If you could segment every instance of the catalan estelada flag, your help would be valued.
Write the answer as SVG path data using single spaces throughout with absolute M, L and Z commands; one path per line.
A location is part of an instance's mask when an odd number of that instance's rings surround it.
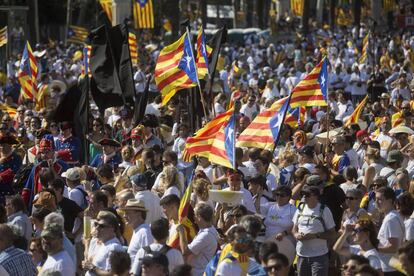
M 216 164 L 229 168 L 233 169 L 237 169 L 236 162 L 235 152 L 236 132 L 237 121 L 236 114 L 233 113 L 227 122 L 223 126 L 217 134 L 211 146 L 209 157 L 209 162 Z
M 236 144 L 238 148 L 239 147 L 254 147 L 271 150 L 274 147 L 280 128 L 278 125 L 284 122 L 287 123 L 287 121 L 294 122 L 299 120 L 289 113 L 288 115 L 289 109 L 292 113 L 294 110 L 289 107 L 289 96 L 281 99 L 276 102 L 269 108 L 257 115 L 247 128 L 241 133 Z
M 192 56 L 189 52 L 191 51 L 190 44 L 186 34 L 183 34 L 177 41 L 163 48 L 158 57 L 155 70 L 155 82 L 162 96 L 162 105 L 165 105 L 175 94 L 179 90 L 195 86 L 197 82 L 196 71 L 196 66 Z
M 111 23 L 112 23 L 112 0 L 99 0 L 100 6 L 101 4 L 102 9 L 105 13 Z
M 42 108 L 46 108 L 47 103 L 46 100 L 46 96 L 49 90 L 49 85 L 46 83 L 40 83 L 38 87 L 38 92 L 36 98 L 36 106 L 35 106 L 37 111 L 41 110 Z
M 128 32 L 128 40 L 130 53 L 132 64 L 133 65 L 137 65 L 138 63 L 138 55 L 137 42 L 136 35 L 132 32 Z
M 180 205 L 178 211 L 178 213 L 179 223 L 183 225 L 185 229 L 186 236 L 189 244 L 192 241 L 196 234 L 195 227 L 193 223 L 189 218 L 189 212 L 192 208 L 190 202 L 191 195 L 192 191 L 192 180 L 186 189 L 186 190 L 183 196 L 180 201 Z M 170 237 L 168 240 L 167 244 L 171 247 L 178 249 L 180 249 L 179 237 L 179 233 L 175 233 L 174 236 Z
M 194 136 L 187 138 L 185 148 L 183 154 L 183 160 L 190 161 L 193 156 L 201 156 L 207 158 L 209 158 L 211 146 L 213 144 L 215 137 L 222 127 L 229 119 L 232 114 L 233 114 L 233 110 L 231 109 L 217 116 L 196 132 Z
M 75 43 L 84 44 L 88 36 L 89 32 L 86 28 L 72 25 L 71 24 L 68 28 L 68 34 L 67 41 L 73 43 Z
M 359 59 L 359 64 L 365 64 L 366 60 L 367 62 L 368 52 L 370 36 L 370 32 L 368 32 L 368 34 L 364 37 L 363 42 L 362 48 L 361 55 Z
M 33 53 L 29 42 L 27 42 L 23 52 L 18 73 L 18 79 L 21 86 L 21 90 L 23 98 L 32 100 L 36 100 L 37 94 L 37 78 L 38 72 L 37 61 Z
M 6 26 L 1 29 L 0 30 L 0 47 L 7 44 L 8 40 L 8 30 L 7 26 Z
M 293 108 L 301 106 L 305 107 L 310 106 L 326 106 L 328 78 L 328 72 L 327 67 L 328 63 L 328 59 L 324 58 L 305 78 L 298 83 L 294 89 L 292 89 L 291 96 L 290 106 Z
M 202 27 L 200 27 L 197 38 L 197 55 L 196 60 L 198 71 L 198 78 L 203 80 L 205 76 L 209 74 L 208 69 L 209 69 L 208 56 L 207 50 L 206 47 L 204 31 Z
M 152 0 L 133 0 L 133 10 L 135 26 L 136 29 L 153 29 L 154 27 L 154 21 L 153 4 Z
M 91 71 L 89 67 L 90 58 L 91 52 L 91 45 L 85 45 L 82 52 L 82 65 L 81 78 L 84 78 L 85 76 L 85 72 L 88 72 L 88 77 L 91 77 Z
M 304 4 L 304 0 L 290 0 L 291 6 L 291 10 L 295 16 L 302 16 L 303 14 Z
M 348 127 L 349 125 L 358 123 L 358 121 L 362 112 L 364 107 L 366 104 L 368 100 L 368 95 L 366 95 L 366 96 L 358 105 L 350 116 L 347 120 L 344 125 L 344 127 Z

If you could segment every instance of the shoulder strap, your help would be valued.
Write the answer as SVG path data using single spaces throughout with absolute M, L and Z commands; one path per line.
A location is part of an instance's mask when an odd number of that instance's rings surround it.
M 321 202 L 320 211 L 319 218 L 321 222 L 325 232 L 326 232 L 327 228 L 326 230 L 326 225 L 323 217 L 323 213 L 326 205 L 322 203 Z
M 160 250 L 159 251 L 160 253 L 165 255 L 171 248 L 171 247 L 165 244 L 164 244 Z
M 390 172 L 385 176 L 384 176 L 387 180 L 388 178 L 389 177 L 395 173 L 395 170 L 393 170 Z
M 150 247 L 151 246 L 147 246 L 143 247 L 143 248 L 145 252 L 145 255 L 148 255 L 152 253 L 152 251 Z

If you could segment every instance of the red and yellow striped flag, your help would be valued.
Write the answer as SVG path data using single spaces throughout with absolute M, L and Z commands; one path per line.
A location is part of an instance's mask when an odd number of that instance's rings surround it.
M 0 110 L 4 111 L 2 112 L 7 112 L 11 118 L 14 118 L 15 114 L 16 116 L 17 110 L 16 108 L 15 108 L 2 103 L 0 103 Z
M 190 200 L 192 191 L 192 180 L 186 189 L 186 190 L 182 198 L 181 197 L 180 205 L 178 211 L 178 213 L 179 223 L 183 225 L 184 227 L 188 242 L 189 243 L 192 241 L 196 234 L 195 228 L 193 223 L 188 217 L 190 209 L 192 208 L 190 204 Z M 180 248 L 179 238 L 179 234 L 177 233 L 176 232 L 174 236 L 169 238 L 168 243 L 169 246 L 178 249 Z
M 138 63 L 138 56 L 137 41 L 136 36 L 134 33 L 130 32 L 128 32 L 128 40 L 130 53 L 132 64 L 133 65 L 137 65 Z
M 206 47 L 204 31 L 202 27 L 200 27 L 197 38 L 197 55 L 196 60 L 198 72 L 198 78 L 203 80 L 205 76 L 209 74 L 208 69 L 209 71 L 208 58 L 208 53 Z
M 155 71 L 155 81 L 158 88 L 161 93 L 162 97 L 162 105 L 167 104 L 170 99 L 174 96 L 177 91 L 183 89 L 196 86 L 196 85 L 189 77 L 185 71 L 181 70 L 178 66 L 181 59 L 184 53 L 184 42 L 187 34 L 183 34 L 177 41 L 163 48 L 160 53 L 157 60 Z
M 7 44 L 8 40 L 8 30 L 7 26 L 6 26 L 1 29 L 0 30 L 0 47 Z
M 193 156 L 201 156 L 209 159 L 210 150 L 215 138 L 215 137 L 224 124 L 224 123 L 228 121 L 230 117 L 233 113 L 232 109 L 220 114 L 213 119 L 209 122 L 202 128 L 196 132 L 194 136 L 187 139 L 183 155 L 183 160 L 190 161 Z
M 112 25 L 112 0 L 99 0 L 99 2 L 101 6 L 103 11 L 104 11 Z
M 397 6 L 396 0 L 383 0 L 383 8 L 384 12 L 391 12 L 395 10 L 396 10 Z
M 328 70 L 327 72 L 328 59 L 324 58 L 310 73 L 293 88 L 291 92 L 291 96 L 290 107 L 294 108 L 300 106 L 304 107 L 311 106 L 326 106 L 328 78 Z
M 242 132 L 238 138 L 237 147 L 255 147 L 264 149 L 268 149 L 272 150 L 274 146 L 275 137 L 273 135 L 270 126 L 270 122 L 271 118 L 275 116 L 281 109 L 284 103 L 288 97 L 286 97 L 281 99 L 276 102 L 269 108 L 257 115 L 247 128 Z M 294 109 L 290 108 L 288 110 L 285 118 L 284 123 L 289 125 L 293 127 L 297 127 L 300 121 L 303 125 L 305 111 L 305 107 L 299 107 Z
M 73 43 L 75 43 L 84 44 L 89 34 L 89 32 L 87 28 L 71 25 L 68 28 L 68 32 L 67 41 Z
M 46 102 L 46 96 L 49 90 L 49 85 L 43 83 L 39 85 L 38 90 L 36 102 L 36 110 L 38 111 L 42 109 L 42 108 L 46 108 L 47 103 Z
M 369 41 L 370 37 L 370 33 L 368 32 L 366 36 L 364 37 L 363 41 L 363 45 L 360 58 L 359 59 L 359 64 L 364 64 L 366 62 L 368 53 Z
M 347 120 L 344 125 L 344 127 L 348 127 L 349 125 L 358 123 L 358 121 L 362 112 L 364 107 L 366 104 L 368 100 L 368 95 L 366 95 L 366 96 L 358 105 L 350 116 Z
M 20 68 L 18 74 L 18 78 L 21 88 L 22 95 L 25 99 L 36 100 L 37 94 L 37 78 L 38 72 L 37 61 L 33 53 L 29 42 L 27 42 L 24 50 L 20 64 Z
M 133 0 L 133 10 L 135 26 L 136 29 L 153 29 L 154 27 L 154 21 L 153 4 L 152 0 Z

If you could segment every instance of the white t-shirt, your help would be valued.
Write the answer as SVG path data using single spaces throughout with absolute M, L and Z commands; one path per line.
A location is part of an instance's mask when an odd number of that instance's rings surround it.
M 49 255 L 42 267 L 42 271 L 60 272 L 62 276 L 63 275 L 74 276 L 76 273 L 76 268 L 74 263 L 72 259 L 69 255 L 65 250 L 63 250 L 53 255 Z
M 247 105 L 249 104 L 245 104 L 241 107 L 240 112 L 246 116 L 251 120 L 253 120 L 254 116 L 256 116 L 258 114 L 259 110 L 257 109 L 257 105 L 255 104 L 251 107 Z
M 393 210 L 387 214 L 384 218 L 381 226 L 378 233 L 378 238 L 381 246 L 387 246 L 389 243 L 388 238 L 398 238 L 398 249 L 402 245 L 403 239 L 405 236 L 405 228 L 404 223 L 401 217 L 397 211 Z M 382 272 L 391 272 L 396 270 L 388 265 L 389 261 L 390 261 L 391 257 L 395 255 L 394 253 L 380 253 Z
M 178 250 L 174 248 L 170 248 L 165 255 L 166 255 L 167 258 L 169 263 L 169 270 L 170 272 L 177 266 L 184 264 L 184 260 L 181 252 Z M 145 256 L 145 252 L 144 248 L 142 248 L 138 250 L 138 251 L 132 264 L 130 272 L 131 273 L 135 275 L 139 275 L 140 270 L 141 266 L 141 259 Z M 161 250 L 163 246 L 162 244 L 157 243 L 153 243 L 149 246 L 152 252 L 157 252 Z
M 134 229 L 132 237 L 128 247 L 127 251 L 131 258 L 131 263 L 134 261 L 137 251 L 143 247 L 147 246 L 153 243 L 153 239 L 150 228 L 148 224 L 145 223 L 138 226 L 138 227 Z
M 125 250 L 116 237 L 115 237 L 101 244 L 96 238 L 92 238 L 90 244 L 88 252 L 88 256 L 92 258 L 92 264 L 102 270 L 109 271 L 111 268 L 109 260 L 110 254 L 114 251 L 125 251 Z M 93 276 L 95 274 L 88 271 L 85 275 L 89 276 Z
M 377 138 L 376 140 L 380 143 L 380 153 L 381 157 L 386 159 L 388 154 L 388 149 L 391 144 L 392 144 L 393 140 L 390 136 L 382 133 L 380 133 Z
M 266 239 L 273 237 L 277 234 L 289 230 L 294 225 L 292 220 L 297 209 L 295 206 L 289 203 L 282 206 L 280 206 L 276 203 L 272 203 L 269 208 L 264 221 L 264 225 L 266 226 Z
M 145 223 L 149 224 L 154 221 L 164 216 L 162 209 L 160 205 L 160 199 L 157 195 L 152 192 L 148 190 L 143 190 L 145 191 L 138 191 L 135 196 L 135 199 L 143 201 L 146 209 L 148 210 L 146 218 Z
M 360 253 L 362 253 L 361 249 L 359 245 L 350 245 L 349 249 L 350 249 L 351 254 L 358 255 L 360 255 L 368 259 L 369 261 L 370 266 L 377 270 L 380 270 L 381 268 L 381 263 L 378 251 L 375 248 L 367 251 L 362 254 Z
M 406 241 L 414 240 L 414 216 L 410 216 L 412 217 L 404 221 L 406 234 L 406 238 L 405 236 Z
M 210 260 L 212 259 L 216 252 L 218 243 L 217 244 L 217 239 L 218 233 L 214 227 L 205 228 L 200 230 L 194 238 L 192 242 L 188 246 L 188 247 L 194 256 L 191 260 L 189 264 L 193 267 L 193 275 L 196 276 L 203 275 L 205 268 Z
M 83 208 L 85 205 L 85 197 L 81 190 L 80 189 L 84 191 L 83 185 L 79 185 L 73 188 L 69 188 L 68 193 L 68 198 L 75 202 L 79 207 Z
M 294 224 L 298 226 L 298 232 L 306 234 L 309 233 L 320 233 L 324 232 L 335 227 L 335 223 L 330 209 L 325 205 L 322 216 L 327 230 L 325 230 L 322 223 L 320 219 L 316 219 L 320 216 L 320 209 L 321 205 L 319 202 L 316 207 L 311 209 L 305 204 L 302 213 L 299 217 L 300 209 L 296 210 L 293 220 L 292 220 Z M 297 255 L 304 257 L 315 257 L 324 255 L 328 253 L 328 248 L 326 239 L 312 239 L 310 240 L 297 241 L 296 248 Z

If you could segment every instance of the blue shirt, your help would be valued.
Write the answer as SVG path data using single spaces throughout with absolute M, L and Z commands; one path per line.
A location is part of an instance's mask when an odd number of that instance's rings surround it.
M 4 250 L 0 254 L 0 263 L 9 274 L 15 276 L 26 276 L 37 275 L 37 271 L 35 266 L 29 254 L 22 250 L 14 247 L 15 246 L 11 246 Z

